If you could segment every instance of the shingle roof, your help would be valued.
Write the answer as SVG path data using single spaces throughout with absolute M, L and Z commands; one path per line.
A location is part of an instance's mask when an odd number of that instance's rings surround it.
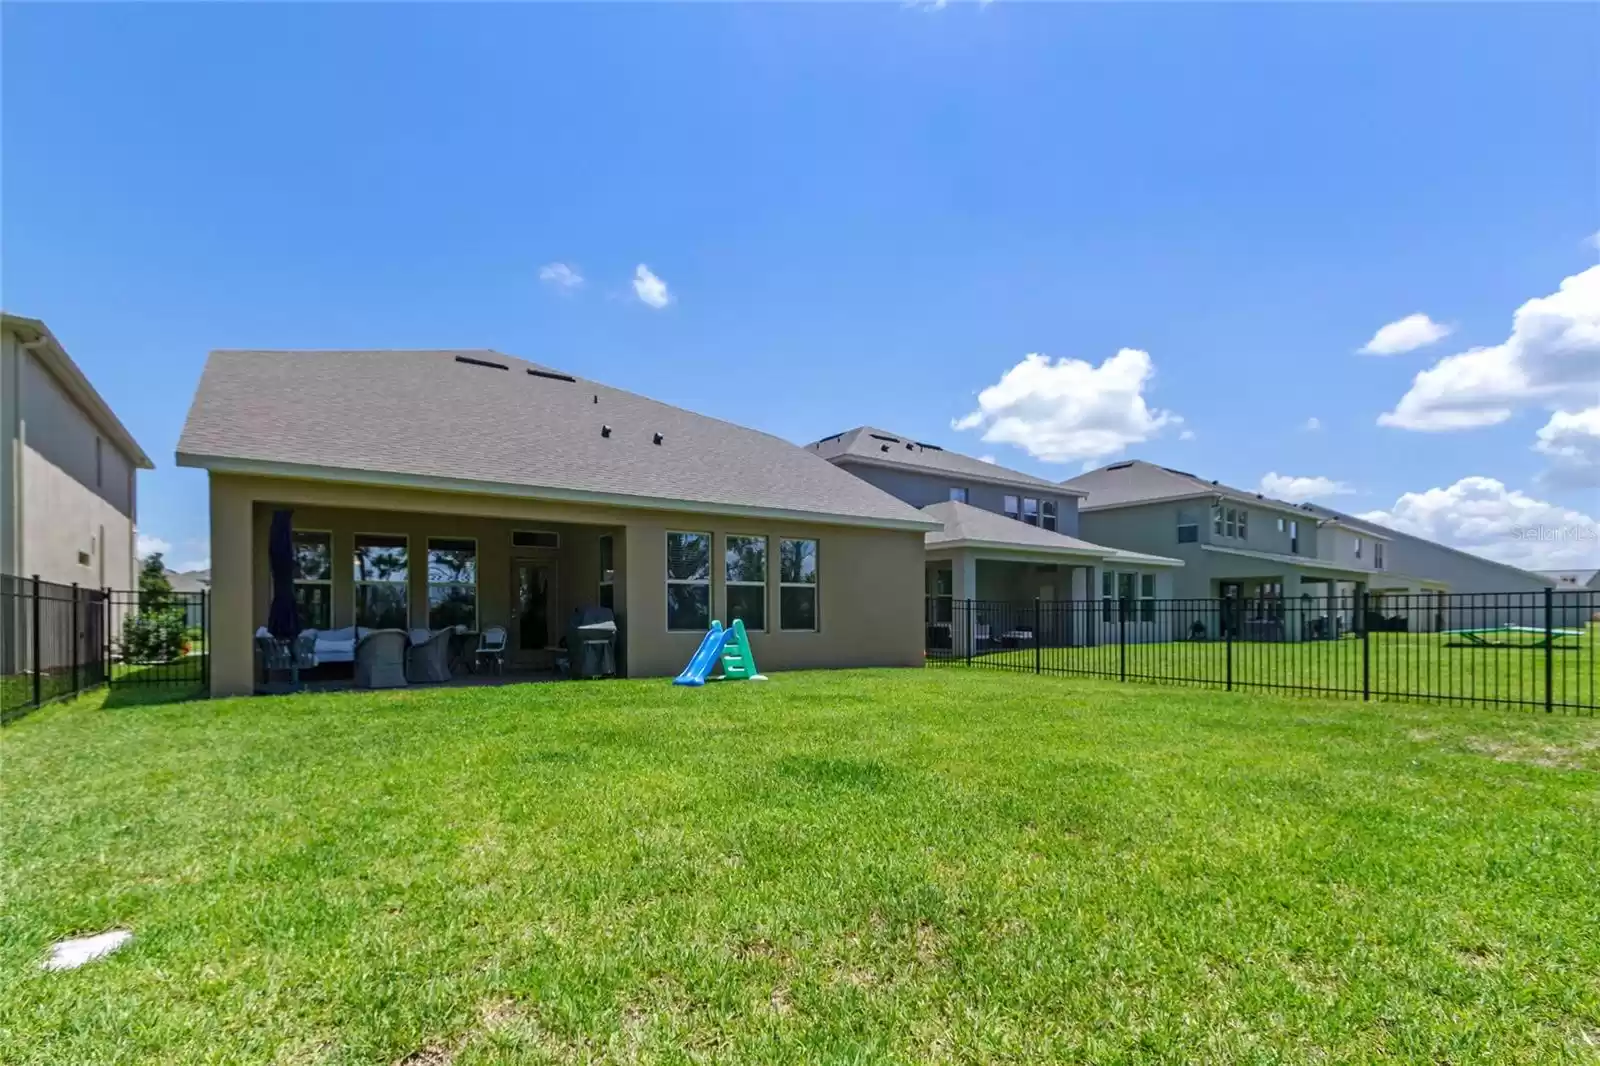
M 1203 479 L 1193 474 L 1138 460 L 1117 462 L 1064 481 L 1064 486 L 1088 494 L 1079 506 L 1082 511 L 1209 495 L 1216 495 L 1253 505 L 1265 505 L 1293 511 L 1296 505 L 1254 492 Z
M 969 480 L 1036 489 L 1048 489 L 1058 494 L 1074 495 L 1076 491 L 1049 480 L 1007 468 L 880 429 L 863 426 L 813 442 L 808 449 L 832 462 L 862 462 L 874 465 L 903 467 L 933 473 L 952 475 Z
M 233 468 L 255 464 L 347 472 L 356 480 L 369 472 L 462 484 L 553 491 L 558 498 L 595 494 L 642 506 L 690 503 L 735 512 L 776 512 L 865 524 L 927 529 L 929 520 L 917 510 L 785 440 L 492 351 L 214 351 L 207 361 L 178 446 L 180 465 Z
M 1181 565 L 1181 561 L 1163 557 L 1123 551 L 1027 524 L 1000 514 L 957 501 L 947 501 L 925 506 L 921 511 L 942 523 L 943 529 L 925 534 L 925 546 L 930 549 L 951 547 L 964 544 L 978 544 L 1020 551 L 1033 551 L 1052 554 L 1077 554 L 1129 562 L 1147 562 L 1165 565 Z

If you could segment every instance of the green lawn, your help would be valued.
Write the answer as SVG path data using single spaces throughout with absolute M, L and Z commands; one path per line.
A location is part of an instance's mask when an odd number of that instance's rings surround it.
M 786 1061 L 1405 1062 L 1595 1062 L 1600 1048 L 1600 724 L 1589 718 L 1409 704 L 1313 701 L 964 670 L 779 674 L 769 683 L 680 689 L 658 680 L 131 705 L 127 689 L 42 710 L 5 729 L 0 929 L 0 1061 L 10 1063 L 195 1062 L 390 1063 Z M 69 974 L 37 970 L 53 939 L 118 926 L 137 935 L 120 953 Z
M 1367 656 L 1366 673 L 1371 695 L 1525 705 L 1543 709 L 1546 689 L 1544 650 L 1530 646 L 1470 647 L 1438 634 L 1372 633 L 1365 654 L 1360 637 L 1290 643 L 1235 641 L 1231 650 L 1223 641 L 1128 643 L 1125 651 L 1115 642 L 1095 647 L 1043 647 L 1036 658 L 1042 671 L 1118 678 L 1125 672 L 1133 680 L 1182 681 L 1225 686 L 1230 673 L 1236 688 L 1268 688 L 1335 691 L 1360 698 L 1363 691 L 1363 654 Z M 1556 647 L 1551 656 L 1550 691 L 1554 708 L 1592 714 L 1600 710 L 1600 626 L 1590 625 L 1582 635 Z M 975 657 L 980 665 L 1033 671 L 1036 662 L 1034 649 L 992 649 Z

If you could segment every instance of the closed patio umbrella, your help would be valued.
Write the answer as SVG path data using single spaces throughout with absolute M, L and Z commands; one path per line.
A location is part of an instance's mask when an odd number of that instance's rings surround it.
M 268 550 L 272 592 L 267 627 L 272 637 L 289 643 L 292 685 L 299 687 L 299 666 L 296 641 L 301 629 L 294 594 L 294 549 L 292 531 L 292 511 L 287 509 L 274 510 L 269 535 Z

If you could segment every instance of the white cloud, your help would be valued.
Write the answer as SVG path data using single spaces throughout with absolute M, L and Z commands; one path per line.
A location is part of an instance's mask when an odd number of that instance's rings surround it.
M 1052 462 L 1089 461 L 1116 454 L 1129 445 L 1144 442 L 1169 426 L 1181 425 L 1182 418 L 1170 412 L 1148 408 L 1142 391 L 1155 372 L 1151 359 L 1145 351 L 1124 348 L 1097 367 L 1085 361 L 1065 358 L 1052 361 L 1047 355 L 1031 353 L 978 394 L 978 408 L 952 423 L 956 430 L 981 429 L 984 442 L 1016 444 L 1034 458 Z
M 1354 491 L 1345 483 L 1321 476 L 1292 476 L 1269 472 L 1262 477 L 1258 491 L 1267 496 L 1296 504 L 1330 496 L 1349 494 Z
M 639 264 L 636 269 L 633 285 L 634 292 L 639 300 L 649 306 L 656 309 L 664 308 L 672 299 L 666 283 L 652 272 L 645 264 Z
M 1600 265 L 1563 280 L 1557 293 L 1527 301 L 1514 314 L 1512 330 L 1506 341 L 1443 358 L 1432 367 L 1417 374 L 1411 386 L 1392 411 L 1379 415 L 1379 424 L 1420 431 L 1456 430 L 1492 425 L 1508 420 L 1519 406 L 1542 406 L 1552 409 L 1590 405 L 1600 393 Z
M 1181 441 L 1190 441 L 1195 439 L 1195 433 L 1189 429 L 1183 429 L 1178 435 L 1178 439 Z
M 1544 477 L 1550 484 L 1582 488 L 1600 488 L 1600 403 L 1593 407 L 1575 412 L 1557 411 L 1538 432 L 1534 448 L 1551 459 L 1551 465 Z
M 1594 566 L 1600 551 L 1600 524 L 1591 515 L 1531 497 L 1489 477 L 1464 477 L 1449 487 L 1402 495 L 1390 509 L 1364 513 L 1361 518 L 1526 569 L 1556 569 Z
M 186 573 L 201 570 L 210 570 L 210 557 L 203 557 L 178 563 L 170 564 L 168 568 L 177 573 Z
M 1381 355 L 1403 354 L 1436 342 L 1452 332 L 1453 327 L 1435 322 L 1426 314 L 1418 313 L 1409 315 L 1381 327 L 1359 351 L 1364 354 Z
M 986 454 L 978 457 L 980 461 L 991 464 L 995 464 L 997 461 L 997 457 L 991 454 Z
M 136 555 L 141 559 L 155 553 L 167 554 L 171 552 L 173 546 L 170 542 L 156 536 L 139 533 L 136 539 Z
M 1323 428 L 1319 418 L 1314 415 L 1306 420 L 1302 427 L 1304 431 L 1311 432 L 1319 431 Z
M 555 262 L 541 266 L 538 277 L 540 282 L 550 286 L 565 295 L 572 292 L 584 285 L 585 279 L 577 269 L 565 263 Z
M 1585 243 L 1594 248 L 1600 251 L 1600 231 L 1597 231 L 1585 239 Z

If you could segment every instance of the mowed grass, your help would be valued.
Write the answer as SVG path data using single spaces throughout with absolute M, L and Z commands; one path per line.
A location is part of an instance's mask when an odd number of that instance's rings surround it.
M 655 1062 L 1593 1062 L 1600 1053 L 1600 730 L 1594 719 L 1405 704 L 1363 705 L 952 670 L 779 674 L 769 683 L 681 689 L 657 680 L 115 706 L 91 698 L 43 710 L 4 730 L 4 863 L 0 917 L 0 1061 L 11 1063 L 200 1062 L 342 1063 Z M 120 953 L 70 973 L 37 969 L 52 940 L 115 927 L 136 933 Z
M 1037 662 L 1042 671 L 1127 678 L 1134 680 L 1182 681 L 1225 687 L 1230 676 L 1235 688 L 1271 688 L 1361 696 L 1365 683 L 1372 696 L 1522 705 L 1543 709 L 1546 694 L 1545 651 L 1533 645 L 1538 634 L 1511 634 L 1496 638 L 1514 643 L 1489 647 L 1467 646 L 1458 638 L 1434 634 L 1371 633 L 1365 651 L 1358 635 L 1330 641 L 1276 642 L 1234 641 L 1231 648 L 1219 640 L 1139 643 L 1060 647 L 993 649 L 974 656 L 976 664 L 1031 671 Z M 1549 691 L 1553 708 L 1590 714 L 1600 711 L 1600 625 L 1591 625 L 1578 635 L 1556 644 L 1550 656 Z M 951 658 L 954 664 L 965 665 L 965 658 Z

